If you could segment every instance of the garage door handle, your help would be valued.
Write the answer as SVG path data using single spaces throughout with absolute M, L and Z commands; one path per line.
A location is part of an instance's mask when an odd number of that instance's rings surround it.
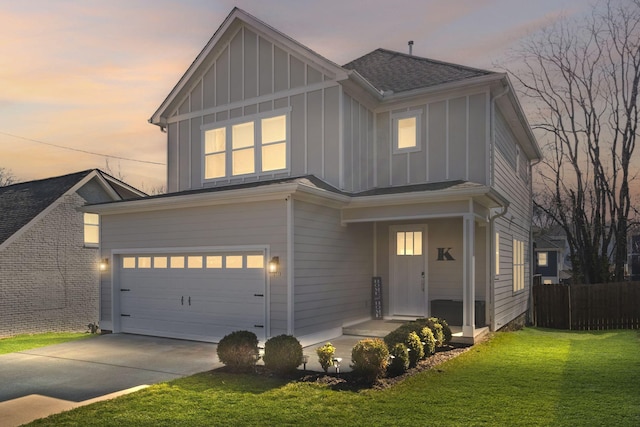
M 191 298 L 189 295 L 188 300 L 188 305 L 191 306 Z
M 181 305 L 184 305 L 184 296 L 182 296 L 181 299 Z
M 254 294 L 255 297 L 264 297 L 264 294 L 256 294 L 258 293 Z
M 254 328 L 264 328 L 264 325 L 254 325 Z
M 129 289 L 124 288 L 119 290 L 122 292 L 126 292 L 131 290 Z

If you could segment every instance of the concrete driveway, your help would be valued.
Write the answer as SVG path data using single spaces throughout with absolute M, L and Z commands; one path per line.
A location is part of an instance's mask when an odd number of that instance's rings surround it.
M 113 334 L 0 356 L 0 426 L 15 425 L 105 398 L 142 386 L 178 378 L 213 369 L 222 365 L 217 360 L 215 344 L 135 335 Z

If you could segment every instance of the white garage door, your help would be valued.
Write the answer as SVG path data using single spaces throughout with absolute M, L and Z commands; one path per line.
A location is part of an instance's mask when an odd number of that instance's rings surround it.
M 265 339 L 265 292 L 266 284 L 264 252 L 217 252 L 213 253 L 189 253 L 121 255 L 119 262 L 120 302 L 120 315 L 122 332 L 217 342 L 228 333 L 238 330 L 253 331 L 261 341 Z

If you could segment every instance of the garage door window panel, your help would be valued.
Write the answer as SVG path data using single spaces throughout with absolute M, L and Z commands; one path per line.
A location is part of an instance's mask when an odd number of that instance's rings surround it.
M 230 256 L 226 256 L 226 268 L 229 269 L 239 269 L 243 268 L 243 256 L 241 255 L 228 255 Z
M 184 268 L 185 265 L 184 256 L 172 256 L 170 259 L 170 267 L 173 269 L 180 269 Z

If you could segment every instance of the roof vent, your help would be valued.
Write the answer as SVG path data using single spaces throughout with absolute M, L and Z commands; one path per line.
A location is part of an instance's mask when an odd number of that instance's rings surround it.
M 412 51 L 414 42 L 415 41 L 412 40 L 408 41 L 409 51 L 409 55 L 412 55 Z

